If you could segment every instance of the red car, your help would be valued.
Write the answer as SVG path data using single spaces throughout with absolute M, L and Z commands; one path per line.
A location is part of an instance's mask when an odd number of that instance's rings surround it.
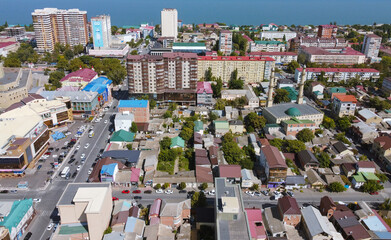
M 117 197 L 112 197 L 113 202 L 114 201 L 119 200 Z
M 51 152 L 46 152 L 45 155 L 51 155 Z
M 139 190 L 135 190 L 131 193 L 136 194 L 138 194 L 142 192 Z
M 372 192 L 372 193 L 369 194 L 371 195 L 378 195 L 380 193 L 376 192 Z
M 131 192 L 128 190 L 123 190 L 122 193 L 125 194 L 129 194 Z

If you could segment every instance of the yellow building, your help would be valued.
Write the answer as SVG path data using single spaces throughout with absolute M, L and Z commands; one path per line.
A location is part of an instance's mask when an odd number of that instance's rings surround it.
M 229 82 L 232 73 L 236 68 L 238 72 L 238 78 L 240 78 L 246 83 L 260 83 L 265 79 L 270 80 L 271 70 L 274 69 L 275 63 L 275 59 L 268 57 L 258 57 L 236 56 L 199 56 L 198 59 L 198 80 L 205 76 L 206 71 L 211 68 L 213 76 L 217 77 L 221 77 L 223 82 Z

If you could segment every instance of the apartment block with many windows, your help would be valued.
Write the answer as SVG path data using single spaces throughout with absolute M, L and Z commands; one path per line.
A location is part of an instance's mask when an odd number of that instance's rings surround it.
M 223 54 L 227 55 L 231 54 L 232 50 L 232 39 L 233 35 L 231 31 L 227 30 L 223 30 L 220 32 L 219 41 L 219 51 L 223 52 Z

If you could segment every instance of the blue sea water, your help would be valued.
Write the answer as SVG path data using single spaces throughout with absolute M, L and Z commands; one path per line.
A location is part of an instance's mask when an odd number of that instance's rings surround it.
M 111 14 L 112 25 L 135 25 L 141 22 L 147 22 L 154 24 L 160 23 L 160 11 L 164 8 L 176 8 L 180 19 L 185 23 L 203 23 L 222 22 L 239 25 L 252 24 L 256 25 L 273 22 L 277 24 L 299 25 L 310 24 L 327 24 L 334 21 L 340 24 L 358 24 L 391 23 L 391 0 L 191 0 L 68 0 L 0 0 L 0 23 L 2 24 L 6 21 L 10 24 L 28 24 L 32 23 L 31 14 L 35 8 L 53 7 L 65 9 L 72 8 L 78 8 L 82 10 L 86 10 L 89 17 L 101 14 Z

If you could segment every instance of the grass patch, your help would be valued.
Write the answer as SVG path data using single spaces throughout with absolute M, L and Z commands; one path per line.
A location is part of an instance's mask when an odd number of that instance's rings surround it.
M 180 171 L 190 171 L 189 164 L 190 164 L 189 159 L 185 158 L 184 156 L 180 156 L 179 159 L 179 166 L 178 166 Z
M 172 175 L 174 174 L 174 169 L 175 161 L 159 161 L 157 166 L 157 170 L 161 171 L 166 172 Z

